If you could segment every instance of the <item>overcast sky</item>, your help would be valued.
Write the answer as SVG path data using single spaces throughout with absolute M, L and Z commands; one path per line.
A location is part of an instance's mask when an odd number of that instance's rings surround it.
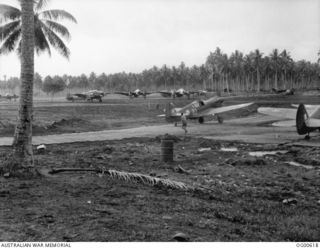
M 313 62 L 317 61 L 317 53 L 320 49 L 320 0 L 89 0 L 52 0 L 46 8 L 51 9 L 65 9 L 76 17 L 78 24 L 63 22 L 71 32 L 72 38 L 67 44 L 71 51 L 71 57 L 69 61 L 54 53 L 51 58 L 46 53 L 36 58 L 36 65 L 35 70 L 43 76 L 68 74 L 73 75 L 88 74 L 92 71 L 96 73 L 137 72 L 156 66 L 160 67 L 165 64 L 169 66 L 177 66 L 183 61 L 187 66 L 200 65 L 204 63 L 208 55 L 218 47 L 230 55 L 235 49 L 247 53 L 257 48 L 266 55 L 276 48 L 280 50 L 287 49 L 295 60 L 305 59 Z M 20 72 L 19 61 L 16 54 L 0 56 L 0 77 L 18 76 Z M 15 0 L 0 0 L 0 3 L 17 5 Z

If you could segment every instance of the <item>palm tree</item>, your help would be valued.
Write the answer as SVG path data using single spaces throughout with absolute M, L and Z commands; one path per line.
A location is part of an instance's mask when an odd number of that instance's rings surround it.
M 213 91 L 214 79 L 215 77 L 217 81 L 216 82 L 215 89 L 216 91 L 220 91 L 219 84 L 220 80 L 222 77 L 221 73 L 219 70 L 219 65 L 223 54 L 220 48 L 218 46 L 215 51 L 212 53 L 211 51 L 210 53 L 206 60 L 205 64 L 209 71 L 211 76 L 211 88 Z
M 247 55 L 244 58 L 244 69 L 246 77 L 245 76 L 246 86 L 246 91 L 248 91 L 252 90 L 252 83 L 251 85 L 252 80 L 253 68 L 253 64 L 251 56 Z
M 21 74 L 20 76 L 21 80 L 19 113 L 18 122 L 15 131 L 13 145 L 13 157 L 16 162 L 9 164 L 5 170 L 12 172 L 21 171 L 26 172 L 24 171 L 34 172 L 33 163 L 32 138 L 32 123 L 33 101 L 33 91 L 34 69 L 34 48 L 35 40 L 34 23 L 33 0 L 20 0 L 21 10 L 19 18 L 21 18 L 20 24 L 21 44 Z
M 278 51 L 278 49 L 274 49 L 270 55 L 270 57 L 272 65 L 274 72 L 275 79 L 274 88 L 277 89 L 278 89 L 278 74 L 280 63 L 280 59 Z
M 260 75 L 262 63 L 262 56 L 263 54 L 257 49 L 251 54 L 252 58 L 253 64 L 255 68 L 257 80 L 257 92 L 260 92 Z
M 230 73 L 230 68 L 229 59 L 227 54 L 223 54 L 220 58 L 218 66 L 219 68 L 219 72 L 222 73 L 223 79 L 223 80 L 225 84 L 223 84 L 223 91 L 225 91 L 225 89 L 228 94 L 230 93 L 229 84 L 229 77 L 228 77 Z
M 202 85 L 203 90 L 207 90 L 206 83 L 206 81 L 210 75 L 210 73 L 207 67 L 203 64 L 200 67 L 200 78 L 203 85 L 203 87 Z
M 35 51 L 39 54 L 42 52 L 47 51 L 50 56 L 51 54 L 51 50 L 50 46 L 56 49 L 63 57 L 69 58 L 70 54 L 70 51 L 61 38 L 70 39 L 70 34 L 67 28 L 56 21 L 64 19 L 77 23 L 76 19 L 71 14 L 64 10 L 55 9 L 53 10 L 42 10 L 48 2 L 50 0 L 35 0 L 37 1 L 32 1 L 33 3 L 35 45 Z M 22 10 L 8 5 L 0 4 L 0 12 L 6 21 L 4 25 L 0 26 L 0 38 L 3 43 L 0 49 L 0 54 L 5 54 L 17 49 L 18 54 L 21 54 L 22 20 L 21 22 Z
M 4 171 L 23 173 L 28 172 L 35 174 L 33 162 L 32 141 L 33 94 L 34 72 L 34 50 L 38 53 L 42 51 L 47 51 L 51 54 L 49 43 L 55 48 L 64 56 L 68 59 L 70 52 L 56 32 L 67 39 L 71 36 L 66 28 L 55 21 L 59 19 L 67 19 L 75 21 L 74 17 L 67 12 L 62 10 L 49 10 L 40 12 L 48 0 L 18 0 L 20 4 L 21 10 L 12 6 L 0 4 L 0 14 L 6 23 L 0 27 L 0 34 L 2 45 L 0 49 L 0 54 L 7 53 L 17 49 L 21 62 L 21 72 L 20 77 L 21 81 L 20 94 L 19 112 L 17 124 L 14 135 L 13 144 L 13 155 L 3 167 Z
M 161 69 L 160 70 L 161 77 L 164 83 L 164 89 L 167 90 L 167 82 L 170 75 L 169 69 L 168 69 L 166 65 L 163 65 Z
M 234 50 L 236 51 L 232 53 L 230 57 L 230 63 L 233 74 L 233 76 L 235 79 L 235 87 L 237 86 L 238 91 L 241 91 L 241 79 L 243 76 L 243 72 L 244 70 L 243 65 L 244 67 L 243 55 L 244 54 L 237 50 Z
M 272 67 L 270 62 L 270 58 L 267 56 L 266 56 L 262 58 L 262 65 L 261 70 L 262 68 L 262 74 L 264 78 L 264 90 L 269 90 L 271 89 L 270 82 L 270 77 L 272 73 Z
M 290 69 L 292 65 L 293 60 L 292 59 L 289 53 L 285 50 L 283 50 L 280 54 L 281 64 L 281 68 L 283 72 L 283 87 L 286 88 L 287 88 L 287 76 L 288 72 Z

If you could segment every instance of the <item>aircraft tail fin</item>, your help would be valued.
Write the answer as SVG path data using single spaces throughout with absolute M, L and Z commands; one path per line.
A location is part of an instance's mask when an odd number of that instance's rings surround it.
M 303 103 L 298 106 L 298 108 L 296 116 L 296 128 L 299 135 L 303 135 L 311 132 L 312 130 L 307 125 L 307 123 L 306 123 L 309 118 L 309 114 L 308 114 L 306 109 Z
M 170 102 L 168 103 L 167 104 L 165 110 L 165 114 L 166 118 L 168 118 L 172 115 L 172 111 L 174 107 L 174 104 Z
M 181 121 L 181 116 L 180 112 L 181 108 L 175 108 L 173 103 L 170 103 L 166 105 L 165 113 L 165 117 L 166 121 L 170 123 L 174 122 L 176 123 Z

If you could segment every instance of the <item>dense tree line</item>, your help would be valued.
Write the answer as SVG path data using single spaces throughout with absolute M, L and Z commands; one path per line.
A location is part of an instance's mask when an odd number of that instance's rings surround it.
M 111 92 L 116 91 L 130 91 L 138 88 L 150 91 L 168 89 L 176 89 L 181 87 L 189 90 L 196 89 L 204 89 L 214 91 L 269 91 L 273 88 L 278 89 L 285 89 L 289 88 L 300 89 L 309 89 L 320 87 L 320 50 L 318 63 L 314 63 L 304 60 L 294 61 L 286 50 L 279 52 L 276 48 L 269 55 L 264 55 L 257 49 L 245 55 L 241 52 L 237 50 L 230 55 L 224 54 L 220 48 L 216 48 L 216 50 L 208 55 L 204 64 L 197 66 L 187 67 L 183 62 L 178 66 L 169 67 L 164 65 L 160 68 L 155 66 L 140 73 L 128 73 L 122 72 L 108 75 L 104 73 L 98 75 L 93 72 L 89 75 L 82 74 L 78 76 L 65 75 L 61 76 L 47 76 L 43 78 L 37 73 L 35 74 L 34 83 L 35 88 L 40 89 L 46 93 L 52 95 L 65 89 L 81 89 L 86 90 L 93 89 L 97 89 Z M 4 82 L 0 82 L 0 88 L 8 88 L 13 89 L 17 86 L 19 82 L 17 78 L 11 78 Z
M 16 87 L 20 86 L 20 79 L 17 77 L 10 77 L 9 79 L 1 81 L 0 79 L 0 89 L 5 91 L 5 90 L 9 89 L 10 92 L 13 92 L 15 88 L 18 88 Z
M 269 90 L 273 88 L 277 89 L 282 88 L 289 88 L 302 89 L 318 87 L 320 86 L 320 67 L 319 63 L 312 63 L 305 60 L 294 61 L 286 50 L 279 52 L 278 49 L 274 49 L 270 54 L 265 56 L 257 49 L 246 55 L 237 50 L 229 56 L 218 48 L 208 56 L 205 64 L 210 73 L 212 88 L 219 89 L 228 89 L 230 88 L 241 91 L 254 91 Z

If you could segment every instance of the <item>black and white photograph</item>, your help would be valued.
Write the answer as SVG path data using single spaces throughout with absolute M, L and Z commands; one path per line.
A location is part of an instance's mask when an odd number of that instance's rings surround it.
M 0 0 L 0 247 L 8 248 L 35 247 L 69 247 L 94 248 L 114 246 L 111 242 L 157 242 L 158 246 L 180 246 L 186 242 L 199 242 L 193 246 L 220 247 L 232 242 L 247 242 L 241 245 L 265 245 L 316 248 L 320 246 L 320 0 L 45 0 Z M 237 249 L 241 243 L 230 243 Z

